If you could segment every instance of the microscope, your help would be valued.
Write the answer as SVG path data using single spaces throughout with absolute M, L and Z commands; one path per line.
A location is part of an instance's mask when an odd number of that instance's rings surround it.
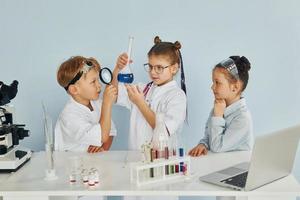
M 18 89 L 18 81 L 14 80 L 9 86 L 0 81 L 0 173 L 7 172 L 15 172 L 27 162 L 31 159 L 31 150 L 25 148 L 19 147 L 19 141 L 29 136 L 30 131 L 25 129 L 25 124 L 13 124 L 13 112 L 8 105 L 12 99 L 16 96 Z

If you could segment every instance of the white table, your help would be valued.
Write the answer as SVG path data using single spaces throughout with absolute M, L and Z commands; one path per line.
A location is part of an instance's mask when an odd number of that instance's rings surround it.
M 42 197 L 57 196 L 79 196 L 83 195 L 100 196 L 128 196 L 133 195 L 138 196 L 157 195 L 161 196 L 165 195 L 186 196 L 236 196 L 243 199 L 260 198 L 269 198 L 282 197 L 282 199 L 293 198 L 300 195 L 300 185 L 292 174 L 284 178 L 250 192 L 237 191 L 202 182 L 198 180 L 199 176 L 245 161 L 249 161 L 250 157 L 250 152 L 241 152 L 220 153 L 216 154 L 210 153 L 206 156 L 194 158 L 191 159 L 191 169 L 192 175 L 191 179 L 182 181 L 173 181 L 139 187 L 130 183 L 129 164 L 132 161 L 138 161 L 141 156 L 139 152 L 127 151 L 111 151 L 94 154 L 63 152 L 55 152 L 54 156 L 58 179 L 53 181 L 44 181 L 45 173 L 44 171 L 46 164 L 45 152 L 34 153 L 30 161 L 18 171 L 9 175 L 0 175 L 1 182 L 0 185 L 0 195 L 4 200 L 11 199 L 42 199 Z M 70 185 L 68 181 L 68 157 L 76 155 L 82 157 L 85 164 L 94 166 L 100 170 L 100 183 L 98 187 L 92 188 L 87 187 L 82 184 Z

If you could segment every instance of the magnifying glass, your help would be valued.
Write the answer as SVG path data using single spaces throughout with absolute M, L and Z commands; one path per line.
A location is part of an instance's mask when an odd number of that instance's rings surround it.
M 112 81 L 113 77 L 111 70 L 108 68 L 104 67 L 103 69 L 102 67 L 99 73 L 100 80 L 105 84 L 110 85 Z

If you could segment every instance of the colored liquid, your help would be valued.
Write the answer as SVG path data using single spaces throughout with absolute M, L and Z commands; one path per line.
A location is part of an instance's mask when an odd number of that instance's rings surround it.
M 179 173 L 179 165 L 175 165 L 175 173 Z
M 133 73 L 124 74 L 120 73 L 119 73 L 117 78 L 119 82 L 126 83 L 132 83 L 134 79 L 134 77 Z

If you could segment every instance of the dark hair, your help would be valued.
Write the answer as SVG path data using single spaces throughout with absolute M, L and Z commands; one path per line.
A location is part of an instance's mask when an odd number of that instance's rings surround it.
M 244 91 L 246 88 L 248 83 L 249 77 L 249 73 L 248 73 L 251 68 L 251 65 L 249 61 L 246 57 L 242 56 L 232 56 L 228 57 L 231 58 L 234 62 L 238 70 L 239 79 L 242 81 L 243 85 L 242 90 L 240 91 Z M 229 78 L 231 82 L 235 82 L 237 81 L 235 77 L 226 70 Z M 220 63 L 216 65 L 215 68 L 224 68 Z
M 177 63 L 181 69 L 181 86 L 182 90 L 186 93 L 185 77 L 184 73 L 183 64 L 182 58 L 180 50 L 181 49 L 181 45 L 179 41 L 173 42 L 175 43 L 169 42 L 162 42 L 158 35 L 154 39 L 154 46 L 150 49 L 148 53 L 148 57 L 153 56 L 158 56 L 160 55 L 165 56 L 170 60 L 171 64 L 175 64 Z

